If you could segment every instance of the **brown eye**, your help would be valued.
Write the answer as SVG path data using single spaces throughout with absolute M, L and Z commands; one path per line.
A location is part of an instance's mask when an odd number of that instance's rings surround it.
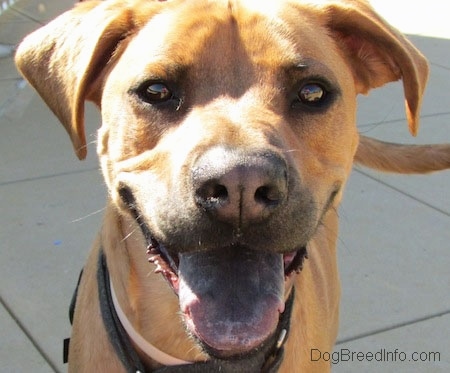
M 317 104 L 321 102 L 326 96 L 326 92 L 324 88 L 319 84 L 314 83 L 305 84 L 298 92 L 298 97 L 301 102 L 305 104 Z
M 151 83 L 144 88 L 141 92 L 142 97 L 146 102 L 151 103 L 161 103 L 170 100 L 172 97 L 172 93 L 167 86 L 162 83 Z
M 144 82 L 134 89 L 133 88 L 130 92 L 138 97 L 141 101 L 153 105 L 163 104 L 169 102 L 176 100 L 175 99 L 173 92 L 166 83 L 161 81 L 150 80 Z

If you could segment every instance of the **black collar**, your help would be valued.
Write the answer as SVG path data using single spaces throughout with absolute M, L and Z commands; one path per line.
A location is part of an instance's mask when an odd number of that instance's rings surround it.
M 166 366 L 152 371 L 156 373 L 209 373 L 213 372 L 232 373 L 238 372 L 271 373 L 277 373 L 283 359 L 284 349 L 284 344 L 287 339 L 289 329 L 294 297 L 294 290 L 293 288 L 285 306 L 285 311 L 280 316 L 276 332 L 273 337 L 258 350 L 240 358 L 227 360 L 212 358 L 208 361 L 174 366 Z M 149 373 L 141 361 L 119 319 L 114 307 L 111 292 L 108 270 L 104 253 L 100 249 L 97 274 L 98 289 L 100 306 L 102 317 L 110 342 L 113 346 L 117 355 L 128 373 Z

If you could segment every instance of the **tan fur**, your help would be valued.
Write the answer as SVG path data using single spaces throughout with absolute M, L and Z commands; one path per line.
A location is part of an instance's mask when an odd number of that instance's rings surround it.
M 409 145 L 388 143 L 360 135 L 360 140 L 357 152 L 355 156 L 355 163 L 385 172 L 392 172 L 405 174 L 422 173 L 427 173 L 446 169 L 450 167 L 450 144 L 416 145 Z
M 400 173 L 429 172 L 450 167 L 450 145 L 412 147 L 385 143 L 359 135 L 355 126 L 356 95 L 394 80 L 403 79 L 407 116 L 411 133 L 417 133 L 420 106 L 428 72 L 426 60 L 400 33 L 387 24 L 362 0 L 255 2 L 249 1 L 185 1 L 111 0 L 84 2 L 26 38 L 18 48 L 16 59 L 19 69 L 40 94 L 68 131 L 79 159 L 86 157 L 86 143 L 84 131 L 84 100 L 92 100 L 102 110 L 102 122 L 98 139 L 98 151 L 105 180 L 110 194 L 102 227 L 87 262 L 80 287 L 71 342 L 69 372 L 119 372 L 124 370 L 109 343 L 100 317 L 95 273 L 99 248 L 103 248 L 118 299 L 129 319 L 143 337 L 168 354 L 187 360 L 202 360 L 208 357 L 187 335 L 179 314 L 178 299 L 160 275 L 146 262 L 145 241 L 138 225 L 120 199 L 118 189 L 124 183 L 132 187 L 138 201 L 145 201 L 142 213 L 156 235 L 163 237 L 170 227 L 160 217 L 167 201 L 190 192 L 183 183 L 194 159 L 218 143 L 237 149 L 267 149 L 283 155 L 298 175 L 302 192 L 292 197 L 303 207 L 306 194 L 315 201 L 315 210 L 305 211 L 305 221 L 309 227 L 308 259 L 302 272 L 286 285 L 286 296 L 294 284 L 296 293 L 289 338 L 280 372 L 326 372 L 331 368 L 325 361 L 311 362 L 310 350 L 332 351 L 338 328 L 340 290 L 336 259 L 336 241 L 338 229 L 337 208 L 354 161 L 369 167 Z M 181 81 L 187 93 L 185 101 L 171 115 L 150 111 L 128 93 L 146 74 Z M 334 102 L 321 113 L 300 112 L 294 115 L 285 94 L 305 76 L 323 76 L 339 89 Z M 173 212 L 184 216 L 175 218 L 188 220 L 193 208 Z M 284 70 L 298 63 L 309 65 L 286 74 Z M 142 356 L 150 368 L 156 365 Z M 175 219 L 168 209 L 166 219 Z M 329 197 L 332 191 L 338 192 L 334 199 Z M 240 24 L 238 37 L 234 24 Z

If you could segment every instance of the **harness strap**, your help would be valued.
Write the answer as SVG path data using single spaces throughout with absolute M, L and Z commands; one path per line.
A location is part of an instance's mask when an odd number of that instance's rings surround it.
M 107 267 L 106 258 L 101 248 L 99 255 L 99 258 L 97 276 L 99 299 L 101 313 L 104 325 L 108 335 L 109 339 L 115 350 L 117 355 L 128 373 L 145 373 L 145 368 L 130 341 L 126 332 L 121 324 L 114 307 L 110 289 L 109 272 Z
M 71 326 L 73 323 L 73 319 L 75 310 L 76 302 L 78 295 L 78 291 L 82 276 L 83 272 L 81 269 L 78 279 L 76 287 L 72 296 L 71 301 L 69 307 L 69 319 Z M 70 338 L 65 338 L 63 341 L 63 362 L 65 365 L 68 361 L 69 352 Z

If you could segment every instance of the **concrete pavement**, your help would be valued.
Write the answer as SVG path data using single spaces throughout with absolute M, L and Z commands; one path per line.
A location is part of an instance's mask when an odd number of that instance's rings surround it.
M 66 371 L 62 361 L 62 340 L 70 334 L 67 312 L 73 289 L 91 243 L 99 226 L 106 195 L 95 154 L 95 132 L 100 121 L 95 109 L 89 106 L 87 111 L 88 159 L 82 162 L 77 161 L 66 132 L 36 94 L 20 78 L 14 67 L 9 47 L 15 45 L 24 35 L 72 5 L 73 1 L 0 0 L 0 239 L 0 343 L 0 372 L 39 372 Z M 450 366 L 450 171 L 424 176 L 384 175 L 355 167 L 340 210 L 339 258 L 343 292 L 339 341 L 332 356 L 317 350 L 312 358 L 333 358 L 334 372 L 449 372 Z M 360 99 L 358 122 L 362 133 L 389 141 L 417 143 L 450 142 L 450 24 L 436 26 L 435 20 L 409 9 L 409 25 L 402 25 L 412 40 L 431 61 L 431 76 L 423 107 L 421 129 L 417 138 L 410 138 L 405 121 L 401 84 L 391 84 Z M 398 14 L 382 0 L 372 0 L 388 19 L 394 23 Z M 441 15 L 440 1 L 427 1 L 426 11 L 435 6 L 436 15 Z

